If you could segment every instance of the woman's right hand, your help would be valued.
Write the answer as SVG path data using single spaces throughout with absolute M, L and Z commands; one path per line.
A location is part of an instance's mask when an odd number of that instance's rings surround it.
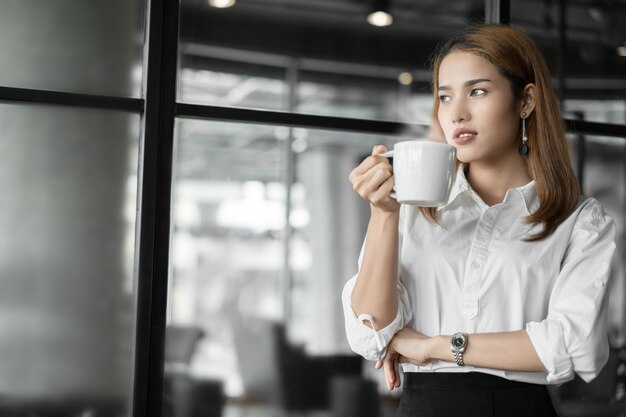
M 371 155 L 364 160 L 361 164 L 350 172 L 349 179 L 352 184 L 353 188 L 361 197 L 369 202 L 371 207 L 380 209 L 386 212 L 397 212 L 401 205 L 393 198 L 389 196 L 393 189 L 394 181 L 393 176 L 392 167 L 387 157 L 376 156 L 388 151 L 384 145 L 378 145 L 374 147 Z

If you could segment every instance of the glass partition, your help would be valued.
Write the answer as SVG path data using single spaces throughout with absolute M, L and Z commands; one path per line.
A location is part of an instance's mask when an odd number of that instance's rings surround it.
M 0 415 L 128 415 L 132 389 L 134 308 L 135 290 L 133 275 L 134 268 L 139 130 L 139 116 L 122 113 L 37 106 L 0 105 L 0 125 L 3 133 L 0 139 L 0 191 L 4 197 L 0 214 L 1 243 L 0 262 L 2 289 L 0 295 Z
M 118 0 L 106 2 L 87 2 L 79 0 L 67 0 L 60 2 L 42 2 L 35 0 L 11 0 L 2 2 L 0 17 L 0 86 L 132 97 L 139 97 L 141 93 L 142 71 L 142 53 L 144 30 L 143 0 Z
M 374 144 L 394 142 L 388 137 L 271 126 L 187 120 L 177 122 L 177 145 L 173 212 L 172 257 L 166 350 L 166 409 L 175 413 L 183 407 L 202 410 L 219 405 L 227 415 L 273 415 L 282 411 L 303 411 L 328 408 L 334 379 L 347 376 L 361 378 L 362 360 L 350 352 L 344 333 L 340 296 L 343 285 L 354 273 L 368 218 L 368 205 L 353 191 L 347 175 L 371 150 Z M 366 380 L 377 395 L 373 367 Z

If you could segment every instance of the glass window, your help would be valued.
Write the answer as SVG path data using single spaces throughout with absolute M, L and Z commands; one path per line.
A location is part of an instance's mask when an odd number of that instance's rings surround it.
M 122 113 L 37 106 L 0 105 L 0 191 L 4 197 L 0 214 L 1 244 L 0 340 L 0 390 L 4 399 L 0 405 L 0 415 L 44 414 L 65 415 L 123 415 L 127 414 L 131 390 L 135 288 L 133 279 L 136 217 L 139 122 L 139 116 Z
M 31 0 L 19 1 L 3 1 L 0 22 L 0 86 L 137 97 L 141 94 L 142 69 L 141 58 L 143 39 L 143 0 L 100 2 L 87 2 L 80 0 L 67 0 L 62 3 Z
M 623 30 L 623 22 L 626 15 L 626 7 L 623 3 L 613 2 L 562 2 L 565 6 L 565 50 L 560 46 L 559 31 L 560 2 L 535 2 L 537 7 L 529 7 L 528 1 L 512 0 L 511 5 L 512 24 L 522 27 L 537 43 L 544 52 L 557 87 L 559 87 L 559 68 L 565 78 L 564 88 L 557 88 L 563 100 L 563 108 L 565 117 L 597 122 L 624 124 L 626 120 L 626 79 L 624 75 L 626 71 L 626 35 Z
M 184 407 L 186 384 L 201 390 L 219 405 L 222 392 L 232 398 L 243 398 L 245 386 L 249 395 L 263 398 L 272 388 L 271 375 L 275 371 L 270 361 L 269 330 L 270 324 L 281 320 L 283 308 L 280 292 L 283 267 L 285 228 L 285 181 L 284 131 L 276 127 L 180 120 L 177 124 L 177 146 L 174 191 L 171 269 L 166 348 L 166 407 Z M 211 401 L 196 401 L 194 407 L 210 406 Z M 258 369 L 254 369 L 255 358 L 264 358 L 258 361 Z M 168 393 L 175 401 L 168 404 Z M 254 322 L 265 328 L 255 328 Z
M 300 371 L 303 382 L 313 366 L 318 366 L 326 377 L 311 383 L 324 393 L 328 390 L 330 372 L 349 369 L 360 374 L 362 361 L 350 352 L 344 333 L 340 297 L 342 286 L 356 271 L 356 263 L 367 223 L 370 208 L 354 192 L 347 178 L 350 171 L 379 143 L 393 143 L 388 137 L 260 125 L 184 120 L 178 120 L 170 288 L 166 350 L 166 380 L 165 407 L 182 407 L 187 404 L 200 410 L 212 404 L 193 392 L 204 392 L 232 413 L 255 410 L 273 415 L 281 408 L 294 411 L 299 407 L 312 407 L 325 399 L 314 393 L 308 396 L 310 403 L 294 403 L 305 394 L 292 377 Z M 287 172 L 293 173 L 287 187 Z
M 412 2 L 393 2 L 394 25 L 382 28 L 370 25 L 366 19 L 372 8 L 364 2 L 325 3 L 321 2 L 305 3 L 295 0 L 266 3 L 257 1 L 237 2 L 232 7 L 220 9 L 205 0 L 189 0 L 181 2 L 180 73 L 179 101 L 201 104 L 279 110 L 320 115 L 423 123 L 429 120 L 430 108 L 422 112 L 423 106 L 414 106 L 414 97 L 430 96 L 430 76 L 427 66 L 429 56 L 443 37 L 465 26 L 469 20 L 482 16 L 485 1 L 479 0 L 424 4 Z M 246 29 L 233 32 L 233 27 Z

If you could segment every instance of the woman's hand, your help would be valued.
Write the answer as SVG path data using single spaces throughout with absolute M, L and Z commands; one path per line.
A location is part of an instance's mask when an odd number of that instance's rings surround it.
M 435 346 L 435 339 L 424 335 L 406 326 L 396 334 L 387 346 L 386 356 L 382 361 L 378 361 L 375 366 L 377 370 L 383 367 L 388 389 L 391 391 L 400 386 L 400 380 L 399 363 L 411 363 L 417 365 L 424 365 L 434 360 L 433 354 Z
M 390 197 L 394 184 L 392 168 L 388 158 L 377 156 L 387 151 L 387 148 L 383 145 L 376 145 L 372 151 L 372 155 L 368 157 L 350 173 L 349 178 L 355 191 L 363 198 L 369 202 L 372 207 L 378 208 L 386 212 L 395 212 L 399 210 L 400 204 L 394 199 Z

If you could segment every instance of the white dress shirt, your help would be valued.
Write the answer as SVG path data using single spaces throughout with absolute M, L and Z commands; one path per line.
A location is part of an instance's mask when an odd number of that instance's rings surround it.
M 364 314 L 357 317 L 352 308 L 351 295 L 359 273 L 346 283 L 342 295 L 346 331 L 350 347 L 368 360 L 377 360 L 385 354 L 385 347 L 396 333 L 406 325 L 428 336 L 451 335 L 457 332 L 469 333 L 469 351 L 473 333 L 505 332 L 526 329 L 540 359 L 548 372 L 514 372 L 468 366 L 460 367 L 453 362 L 437 361 L 422 366 L 402 364 L 404 372 L 483 372 L 513 380 L 542 384 L 559 384 L 573 379 L 575 372 L 586 381 L 592 380 L 600 371 L 608 359 L 607 318 L 607 290 L 611 262 L 615 248 L 615 224 L 603 210 L 599 202 L 593 198 L 581 199 L 577 208 L 549 237 L 537 242 L 526 242 L 521 239 L 537 233 L 541 226 L 530 226 L 523 222 L 525 217 L 537 210 L 539 203 L 534 181 L 522 187 L 508 190 L 502 203 L 490 207 L 471 189 L 461 164 L 447 204 L 437 209 L 441 226 L 428 222 L 414 206 L 401 205 L 399 219 L 399 243 L 398 312 L 393 322 L 381 330 L 371 316 Z M 365 325 L 363 321 L 370 321 L 374 329 Z M 360 269 L 363 255 L 362 249 L 358 264 Z

